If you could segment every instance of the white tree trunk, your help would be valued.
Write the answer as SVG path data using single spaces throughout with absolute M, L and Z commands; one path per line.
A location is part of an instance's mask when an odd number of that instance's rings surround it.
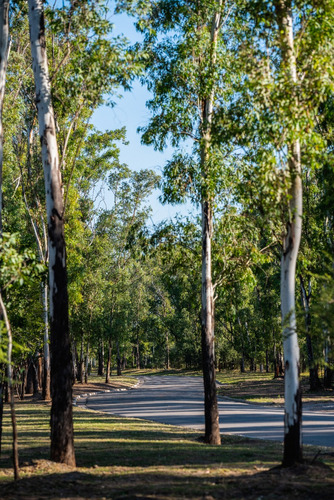
M 13 442 L 13 462 L 14 476 L 15 480 L 19 479 L 19 465 L 18 444 L 18 440 L 17 431 L 15 410 L 14 399 L 13 382 L 12 365 L 12 354 L 13 342 L 11 328 L 9 320 L 7 315 L 7 311 L 4 303 L 2 298 L 2 294 L 0 291 L 0 311 L 5 323 L 7 332 L 8 343 L 7 352 L 7 379 L 9 396 L 11 415 L 12 428 Z
M 204 191 L 202 195 L 202 299 L 202 311 L 201 315 L 203 372 L 204 386 L 205 420 L 205 440 L 211 444 L 221 444 L 219 425 L 219 415 L 216 390 L 216 374 L 214 360 L 214 292 L 212 280 L 212 251 L 211 244 L 213 229 L 212 195 L 206 183 L 209 154 L 209 150 L 211 142 L 211 130 L 215 87 L 213 84 L 208 96 L 202 101 L 201 128 L 202 140 L 201 161 L 201 167 L 204 184 Z M 216 63 L 217 44 L 220 27 L 222 0 L 218 0 L 219 11 L 214 14 L 212 22 L 210 52 L 210 64 L 213 69 Z
M 302 231 L 302 191 L 300 143 L 298 139 L 288 145 L 289 161 L 288 165 L 291 179 L 289 206 L 289 218 L 287 222 L 286 233 L 283 239 L 283 250 L 281 262 L 281 305 L 283 329 L 283 340 L 285 371 L 285 406 L 284 429 L 284 448 L 283 465 L 291 465 L 302 460 L 301 435 L 301 422 L 302 418 L 301 397 L 299 374 L 300 369 L 299 362 L 300 357 L 296 326 L 295 303 L 295 288 L 296 266 Z M 277 8 L 281 41 L 282 61 L 287 69 L 291 84 L 297 84 L 296 58 L 294 48 L 293 21 L 291 6 L 290 2 L 279 0 Z M 298 105 L 297 97 L 294 97 L 296 108 Z
M 29 20 L 32 60 L 35 83 L 36 97 L 44 174 L 47 214 L 49 261 L 49 270 L 51 362 L 51 394 L 52 398 L 51 419 L 51 458 L 56 461 L 75 466 L 75 460 L 73 438 L 72 403 L 72 388 L 73 372 L 69 334 L 68 304 L 66 258 L 64 231 L 62 183 L 59 162 L 54 115 L 52 106 L 46 47 L 43 4 L 43 0 L 28 0 L 29 10 Z
M 48 295 L 49 291 L 47 282 L 42 285 L 42 297 L 43 309 L 44 331 L 44 337 L 43 341 L 44 345 L 44 354 L 43 391 L 43 399 L 48 401 L 51 397 L 50 386 L 50 373 L 51 369 L 50 362 L 49 334 L 49 320 Z
M 2 189 L 3 163 L 3 105 L 4 99 L 6 78 L 7 66 L 9 51 L 9 0 L 0 0 L 0 235 L 2 232 L 2 208 L 3 204 Z

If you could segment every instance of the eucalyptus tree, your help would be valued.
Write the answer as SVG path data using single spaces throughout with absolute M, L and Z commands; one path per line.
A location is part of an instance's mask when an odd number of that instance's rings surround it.
M 3 195 L 3 187 L 2 183 L 3 171 L 3 104 L 5 92 L 6 75 L 9 46 L 9 0 L 1 0 L 0 5 L 0 237 L 2 237 L 2 217 Z M 0 434 L 1 436 L 2 424 L 3 402 L 3 391 L 4 383 L 0 374 Z M 0 314 L 4 313 L 4 307 L 1 306 Z M 9 359 L 9 365 L 11 370 L 11 359 Z M 0 292 L 0 298 L 2 303 L 1 290 Z M 8 330 L 9 339 L 10 337 L 10 331 Z
M 2 207 L 3 203 L 2 196 L 2 183 L 3 161 L 3 107 L 5 92 L 6 77 L 8 58 L 10 46 L 9 37 L 9 0 L 1 0 L 0 5 L 0 232 L 2 232 Z
M 295 305 L 295 278 L 297 257 L 301 238 L 302 213 L 302 173 L 305 167 L 305 157 L 314 168 L 316 161 L 315 152 L 324 145 L 316 130 L 317 114 L 320 103 L 325 99 L 330 90 L 333 47 L 333 7 L 331 2 L 324 1 L 317 3 L 278 0 L 274 2 L 259 1 L 255 3 L 240 1 L 238 10 L 239 18 L 243 25 L 236 49 L 240 64 L 245 74 L 237 99 L 230 106 L 236 124 L 240 125 L 236 142 L 244 147 L 244 164 L 248 164 L 252 177 L 251 183 L 245 172 L 241 174 L 253 195 L 252 204 L 259 202 L 264 220 L 271 221 L 273 231 L 278 235 L 281 227 L 283 234 L 281 261 L 281 304 L 285 366 L 285 431 L 283 464 L 288 465 L 301 460 L 301 396 L 299 382 L 299 350 L 297 336 Z M 233 128 L 232 121 L 227 122 L 222 118 L 222 138 L 226 132 L 225 124 Z
M 144 48 L 146 52 L 146 73 L 144 79 L 154 96 L 147 104 L 153 116 L 148 126 L 143 129 L 143 142 L 162 150 L 169 141 L 177 150 L 174 156 L 165 166 L 163 183 L 164 201 L 177 202 L 188 196 L 201 207 L 202 243 L 202 309 L 201 318 L 204 390 L 205 394 L 205 440 L 212 444 L 220 443 L 218 408 L 216 393 L 214 355 L 214 288 L 212 280 L 212 244 L 214 207 L 218 189 L 217 178 L 221 175 L 229 155 L 229 145 L 214 146 L 212 139 L 212 123 L 217 109 L 229 97 L 232 74 L 226 27 L 233 6 L 232 2 L 222 0 L 193 2 L 189 0 L 171 1 L 157 0 L 148 5 L 144 2 L 136 2 L 139 19 L 138 27 L 145 35 Z M 181 147 L 182 142 L 188 139 L 184 152 Z
M 52 397 L 51 418 L 51 458 L 56 461 L 63 462 L 69 465 L 75 465 L 75 459 L 73 435 L 72 404 L 72 368 L 68 316 L 68 302 L 66 256 L 64 229 L 64 207 L 61 175 L 56 134 L 56 129 L 52 104 L 49 74 L 45 40 L 44 14 L 42 2 L 38 0 L 29 0 L 29 24 L 39 126 L 44 173 L 47 214 L 49 265 L 50 315 L 51 335 L 51 393 Z

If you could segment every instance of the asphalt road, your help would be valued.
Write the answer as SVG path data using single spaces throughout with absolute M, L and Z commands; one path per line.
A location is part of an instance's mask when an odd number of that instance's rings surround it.
M 137 388 L 122 392 L 113 392 L 91 395 L 85 400 L 78 400 L 78 405 L 86 404 L 87 408 L 126 417 L 140 418 L 168 424 L 197 429 L 204 429 L 203 383 L 201 377 L 163 376 L 140 377 L 141 385 Z M 219 398 L 220 428 L 222 433 L 241 435 L 248 437 L 283 441 L 283 412 L 282 408 L 267 407 L 231 400 L 227 398 Z M 334 405 L 321 411 L 303 409 L 303 443 L 308 444 L 334 447 Z

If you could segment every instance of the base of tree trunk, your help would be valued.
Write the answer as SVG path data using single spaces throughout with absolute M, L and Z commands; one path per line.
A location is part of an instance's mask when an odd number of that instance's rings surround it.
M 295 399 L 297 406 L 297 420 L 293 425 L 288 427 L 288 432 L 285 433 L 284 440 L 284 451 L 282 465 L 284 467 L 289 467 L 299 463 L 303 463 L 302 451 L 301 436 L 302 412 L 302 408 L 301 391 L 299 387 Z

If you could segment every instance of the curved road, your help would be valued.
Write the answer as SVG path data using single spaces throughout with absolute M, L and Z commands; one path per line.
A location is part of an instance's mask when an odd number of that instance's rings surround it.
M 140 377 L 141 386 L 128 391 L 103 393 L 88 396 L 87 400 L 83 401 L 78 400 L 77 405 L 85 404 L 88 408 L 121 416 L 139 418 L 174 425 L 197 429 L 204 429 L 203 380 L 199 377 L 165 376 Z M 267 407 L 231 400 L 227 398 L 219 398 L 220 426 L 221 432 L 227 434 L 235 434 L 255 438 L 278 440 L 283 441 L 283 412 L 282 408 Z M 303 443 L 308 444 L 334 447 L 334 404 L 324 410 L 318 411 L 303 409 Z

